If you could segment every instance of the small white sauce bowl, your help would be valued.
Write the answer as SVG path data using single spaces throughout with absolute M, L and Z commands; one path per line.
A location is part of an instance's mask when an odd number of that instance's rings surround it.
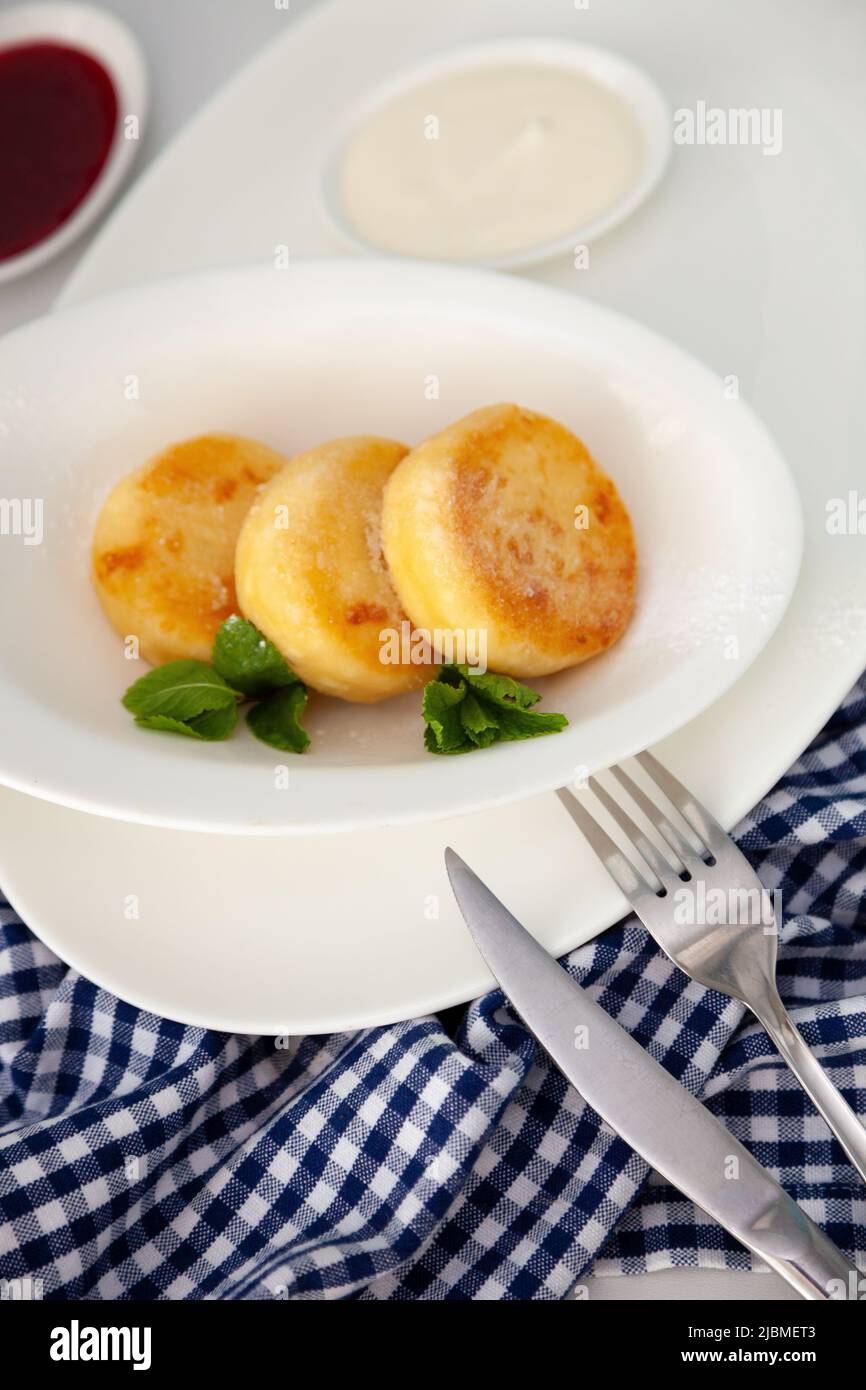
M 341 122 L 337 139 L 323 169 L 322 194 L 325 211 L 336 233 L 357 250 L 382 256 L 384 249 L 360 235 L 341 205 L 340 176 L 342 162 L 349 140 L 371 115 L 418 85 L 459 72 L 519 66 L 545 67 L 578 73 L 617 97 L 632 114 L 643 144 L 643 159 L 637 176 L 628 191 L 599 216 L 554 239 L 486 258 L 465 258 L 464 263 L 492 269 L 510 269 L 543 261 L 599 238 L 630 215 L 647 198 L 659 182 L 672 152 L 671 112 L 658 86 L 640 69 L 613 51 L 566 40 L 543 38 L 510 38 L 462 46 L 444 51 L 401 72 L 366 95 Z
M 0 284 L 36 269 L 67 248 L 104 211 L 117 192 L 138 151 L 144 130 L 148 100 L 147 66 L 139 42 L 127 26 L 107 12 L 81 3 L 36 3 L 0 10 L 0 50 L 32 42 L 56 42 L 83 50 L 102 64 L 115 86 L 118 106 L 118 120 L 112 147 L 95 183 L 75 211 L 52 233 L 31 248 L 0 262 Z M 126 115 L 138 117 L 138 139 L 125 139 L 123 122 Z

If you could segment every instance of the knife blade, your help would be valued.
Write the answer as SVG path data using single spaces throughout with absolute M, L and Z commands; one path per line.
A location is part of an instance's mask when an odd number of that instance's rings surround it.
M 657 1171 L 810 1300 L 844 1299 L 857 1284 L 857 1272 L 848 1260 L 736 1138 L 582 989 L 503 905 L 451 848 L 445 850 L 446 869 L 459 907 L 477 947 L 512 1004 L 560 1070 L 601 1118 Z

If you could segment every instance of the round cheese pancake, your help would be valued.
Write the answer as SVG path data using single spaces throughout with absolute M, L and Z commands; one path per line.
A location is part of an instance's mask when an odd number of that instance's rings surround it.
M 104 611 L 119 634 L 138 638 L 140 656 L 155 664 L 186 658 L 209 660 L 214 636 L 223 620 L 238 609 L 234 583 L 234 554 L 238 531 L 257 492 L 286 462 L 286 458 L 254 440 L 220 434 L 197 437 L 172 446 L 116 485 L 101 510 L 94 533 L 92 558 L 94 582 Z
M 411 662 L 408 621 L 396 595 L 381 552 L 381 514 L 383 486 L 408 449 L 389 439 L 362 436 L 335 440 L 295 457 L 261 493 L 244 523 L 237 545 L 235 579 L 242 613 L 264 633 L 306 683 L 324 693 L 357 702 L 374 702 L 405 691 L 429 678 L 429 667 Z
M 572 666 L 608 648 L 624 631 L 634 608 L 636 557 L 631 521 L 612 481 L 599 468 L 581 441 L 555 421 L 510 403 L 481 408 L 415 448 L 398 466 L 386 487 L 383 510 L 383 548 L 397 593 L 413 624 L 424 629 L 449 629 L 477 645 L 486 638 L 489 669 L 517 677 L 536 677 Z

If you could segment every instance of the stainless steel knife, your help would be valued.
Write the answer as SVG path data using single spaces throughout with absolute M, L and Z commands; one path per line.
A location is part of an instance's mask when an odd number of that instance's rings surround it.
M 727 1129 L 608 1015 L 551 957 L 452 849 L 445 850 L 446 867 L 457 902 L 477 946 L 510 1001 L 558 1067 L 593 1109 L 662 1175 L 792 1285 L 807 1300 L 845 1299 L 857 1284 L 857 1272 L 837 1248 Z

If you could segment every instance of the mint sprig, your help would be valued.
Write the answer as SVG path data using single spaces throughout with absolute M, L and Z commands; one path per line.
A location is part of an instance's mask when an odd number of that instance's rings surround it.
M 569 722 L 563 714 L 535 712 L 532 708 L 541 698 L 537 692 L 510 677 L 491 673 L 473 673 L 468 666 L 448 664 L 442 667 L 436 677 L 425 686 L 422 703 L 422 712 L 425 723 L 425 745 L 430 752 L 438 754 L 457 754 L 488 747 L 497 742 L 526 739 L 561 731 Z
M 175 661 L 153 669 L 130 686 L 123 697 L 123 704 L 133 714 L 139 727 L 188 736 L 206 741 L 220 741 L 230 736 L 237 722 L 238 704 L 248 698 L 265 697 L 248 712 L 247 723 L 257 738 L 283 751 L 303 752 L 311 741 L 299 721 L 307 700 L 307 689 L 276 649 L 251 623 L 234 614 L 222 624 L 215 637 L 212 655 L 213 664 L 195 660 Z

